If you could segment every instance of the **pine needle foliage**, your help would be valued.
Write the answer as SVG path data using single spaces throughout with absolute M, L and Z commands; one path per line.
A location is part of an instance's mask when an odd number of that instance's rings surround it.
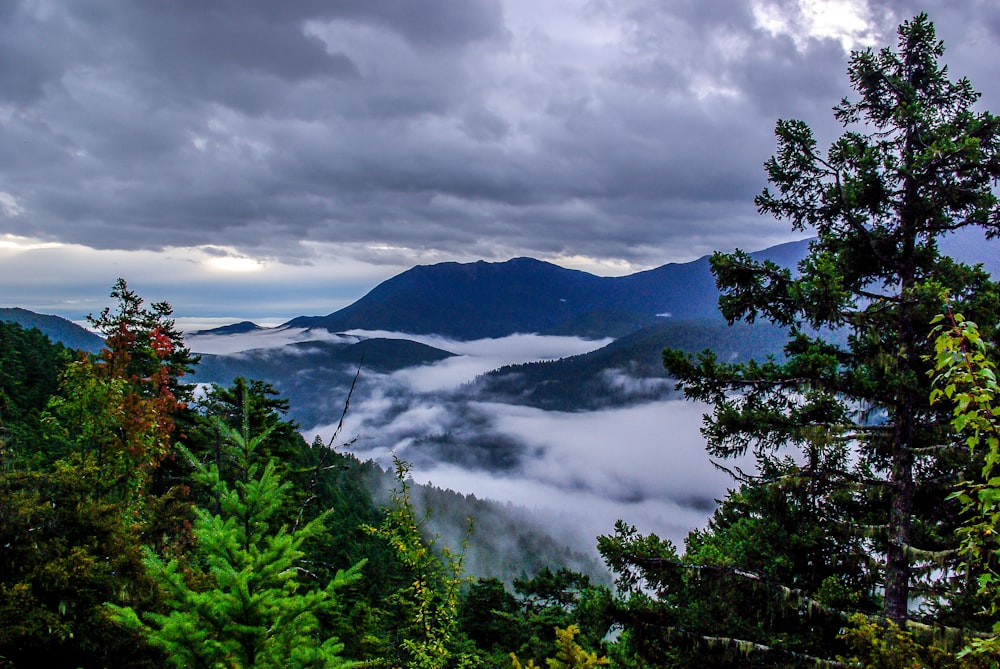
M 934 353 L 926 337 L 947 299 L 983 327 L 983 338 L 994 338 L 1000 318 L 1000 288 L 982 268 L 966 266 L 939 253 L 939 240 L 959 229 L 977 229 L 989 239 L 1000 237 L 1000 207 L 994 188 L 1000 176 L 1000 117 L 975 108 L 980 95 L 966 78 L 953 80 L 942 60 L 944 49 L 926 13 L 900 24 L 896 47 L 855 51 L 847 68 L 854 94 L 833 108 L 843 133 L 824 151 L 803 120 L 779 120 L 776 125 L 777 152 L 764 165 L 770 185 L 754 200 L 761 214 L 789 221 L 793 230 L 813 235 L 808 254 L 793 271 L 742 252 L 714 254 L 710 263 L 721 293 L 720 309 L 729 323 L 765 320 L 790 331 L 783 358 L 730 364 L 709 350 L 694 358 L 680 351 L 664 351 L 664 363 L 687 397 L 711 405 L 702 427 L 710 456 L 719 459 L 753 458 L 752 474 L 735 469 L 737 486 L 722 503 L 706 530 L 690 536 L 683 560 L 668 546 L 649 554 L 650 542 L 630 530 L 607 539 L 601 549 L 628 600 L 621 615 L 631 641 L 650 660 L 680 662 L 672 638 L 741 640 L 740 645 L 777 666 L 836 665 L 845 640 L 836 636 L 852 611 L 890 620 L 899 628 L 976 628 L 985 622 L 977 616 L 975 579 L 955 577 L 961 559 L 955 532 L 961 525 L 961 500 L 949 496 L 982 456 L 963 447 L 946 408 L 931 403 L 925 356 Z M 693 667 L 711 653 L 695 649 L 681 658 Z
M 196 479 L 215 493 L 218 509 L 197 508 L 193 530 L 195 544 L 192 558 L 165 560 L 147 550 L 145 565 L 164 592 L 165 610 L 139 613 L 129 608 L 110 606 L 120 622 L 128 627 L 142 630 L 153 644 L 162 648 L 175 667 L 205 667 L 235 669 L 333 668 L 350 665 L 339 657 L 343 646 L 336 638 L 320 636 L 318 617 L 333 608 L 336 589 L 358 579 L 361 563 L 339 573 L 325 585 L 311 588 L 300 565 L 304 543 L 321 532 L 327 513 L 293 529 L 276 523 L 290 486 L 280 478 L 274 459 L 258 460 L 255 454 L 269 436 L 268 429 L 253 437 L 218 420 L 216 426 L 223 438 L 229 458 L 246 477 L 230 483 L 221 477 L 217 466 L 193 462 Z

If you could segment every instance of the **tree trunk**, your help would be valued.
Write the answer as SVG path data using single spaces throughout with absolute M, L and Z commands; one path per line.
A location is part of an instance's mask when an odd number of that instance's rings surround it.
M 893 447 L 891 480 L 892 500 L 889 519 L 889 538 L 887 552 L 884 611 L 887 617 L 901 627 L 905 626 L 908 615 L 908 607 L 911 570 L 907 549 L 911 540 L 911 521 L 914 489 L 913 472 L 913 454 L 910 446 L 912 434 L 912 420 L 902 421 L 897 426 Z

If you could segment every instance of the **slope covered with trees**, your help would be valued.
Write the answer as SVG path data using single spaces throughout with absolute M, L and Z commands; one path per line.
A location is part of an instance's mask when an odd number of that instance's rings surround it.
M 598 409 L 640 401 L 661 399 L 674 394 L 673 385 L 662 365 L 662 352 L 666 347 L 694 353 L 711 347 L 723 359 L 732 361 L 748 359 L 755 355 L 780 355 L 786 331 L 782 328 L 763 323 L 752 325 L 744 324 L 728 327 L 722 319 L 696 319 L 648 326 L 620 338 L 596 351 L 551 361 L 543 361 L 504 366 L 479 377 L 471 385 L 471 389 L 486 399 L 526 405 L 549 410 L 577 411 Z
M 766 165 L 772 186 L 757 198 L 758 207 L 816 235 L 796 271 L 740 252 L 712 256 L 723 315 L 731 322 L 765 320 L 789 335 L 782 354 L 761 362 L 721 360 L 718 352 L 664 351 L 664 363 L 686 394 L 713 406 L 703 425 L 709 454 L 725 468 L 733 456 L 752 455 L 753 471 L 730 467 L 735 483 L 710 520 L 679 547 L 622 522 L 597 545 L 616 577 L 616 592 L 558 564 L 511 580 L 467 577 L 463 543 L 444 546 L 414 503 L 406 462 L 399 462 L 386 505 L 374 501 L 370 481 L 383 475 L 337 449 L 338 441 L 306 443 L 286 415 L 289 404 L 267 382 L 239 377 L 196 396 L 187 380 L 198 362 L 174 327 L 168 303 L 146 304 L 120 280 L 111 292 L 115 305 L 91 320 L 106 342 L 100 353 L 71 352 L 34 330 L 0 324 L 0 666 L 107 667 L 213 666 L 218 667 L 548 667 L 995 667 L 1000 661 L 997 545 L 1000 492 L 996 369 L 1000 289 L 981 268 L 966 266 L 940 254 L 938 242 L 951 231 L 973 226 L 1000 237 L 1000 210 L 993 188 L 1000 175 L 1000 118 L 974 109 L 977 95 L 967 80 L 950 81 L 931 22 L 922 14 L 900 26 L 897 48 L 853 53 L 848 71 L 858 100 L 845 99 L 834 111 L 847 132 L 823 153 L 801 121 L 778 122 L 778 153 Z
M 556 631 L 584 621 L 574 603 L 588 592 L 610 597 L 607 589 L 555 563 L 543 569 L 543 554 L 514 565 L 500 563 L 498 549 L 477 557 L 480 566 L 507 575 L 508 585 L 494 578 L 474 582 L 462 569 L 472 552 L 434 539 L 430 515 L 414 506 L 402 467 L 393 484 L 397 492 L 380 504 L 375 495 L 391 475 L 336 450 L 336 443 L 306 442 L 285 415 L 290 405 L 266 382 L 237 377 L 229 387 L 212 386 L 196 399 L 187 378 L 199 360 L 186 349 L 164 302 L 148 306 L 121 280 L 111 293 L 116 305 L 92 319 L 107 345 L 98 355 L 64 349 L 35 330 L 0 322 L 0 598 L 0 666 L 36 666 L 40 656 L 52 667 L 158 667 L 162 666 L 307 667 L 350 665 L 362 660 L 373 666 L 496 666 L 514 651 L 527 661 L 540 661 L 559 652 L 596 652 L 602 632 L 557 641 Z M 492 512 L 484 531 L 538 546 L 530 527 L 497 528 Z M 421 488 L 430 503 L 451 507 L 456 495 Z M 550 597 L 560 588 L 572 589 L 556 603 L 541 605 L 534 592 L 543 586 Z M 473 498 L 457 508 L 489 510 Z M 535 585 L 533 572 L 560 576 Z M 562 555 L 557 545 L 542 550 Z
M 16 323 L 27 329 L 36 329 L 47 336 L 54 342 L 58 342 L 69 348 L 96 353 L 103 347 L 103 341 L 99 336 L 76 324 L 58 316 L 40 314 L 21 308 L 0 308 L 0 322 L 9 322 Z

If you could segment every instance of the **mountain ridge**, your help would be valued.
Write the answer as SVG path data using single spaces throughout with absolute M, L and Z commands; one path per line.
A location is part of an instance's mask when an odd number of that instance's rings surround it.
M 382 282 L 353 304 L 325 316 L 301 316 L 284 323 L 282 327 L 322 328 L 332 332 L 366 329 L 416 334 L 436 334 L 463 340 L 501 337 L 517 333 L 562 334 L 592 337 L 620 336 L 668 318 L 679 320 L 717 316 L 718 291 L 706 256 L 687 263 L 674 263 L 620 277 L 603 277 L 530 258 L 516 258 L 503 262 L 442 263 L 416 266 Z M 750 254 L 791 267 L 806 254 L 807 240 L 783 244 Z
M 42 314 L 18 307 L 0 308 L 0 320 L 18 323 L 25 328 L 36 328 L 48 337 L 51 341 L 60 343 L 69 348 L 81 350 L 93 353 L 97 352 L 102 348 L 104 343 L 102 338 L 71 321 L 60 316 L 48 314 Z

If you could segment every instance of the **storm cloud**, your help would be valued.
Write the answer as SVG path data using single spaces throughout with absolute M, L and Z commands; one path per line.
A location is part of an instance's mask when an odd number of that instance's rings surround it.
M 734 247 L 757 249 L 791 238 L 787 224 L 758 218 L 751 200 L 764 184 L 763 162 L 774 150 L 772 131 L 776 118 L 804 117 L 823 139 L 837 132 L 829 108 L 850 91 L 844 74 L 849 49 L 893 43 L 895 26 L 918 10 L 916 3 L 866 0 L 714 0 L 710 2 L 447 0 L 412 3 L 383 0 L 277 3 L 265 0 L 141 3 L 82 0 L 66 3 L 13 0 L 0 7 L 0 254 L 4 303 L 68 308 L 126 274 L 189 315 L 214 315 L 234 305 L 278 316 L 331 311 L 359 297 L 365 285 L 419 262 L 531 256 L 606 273 L 624 273 Z M 986 0 L 957 3 L 920 3 L 937 23 L 953 71 L 984 90 L 984 106 L 998 108 L 1000 9 Z M 259 271 L 238 274 L 239 283 L 204 268 L 221 258 L 235 261 L 225 267 Z M 45 290 L 17 270 L 25 265 L 47 274 Z M 250 298 L 264 285 L 263 306 Z M 85 283 L 89 294 L 68 295 Z

